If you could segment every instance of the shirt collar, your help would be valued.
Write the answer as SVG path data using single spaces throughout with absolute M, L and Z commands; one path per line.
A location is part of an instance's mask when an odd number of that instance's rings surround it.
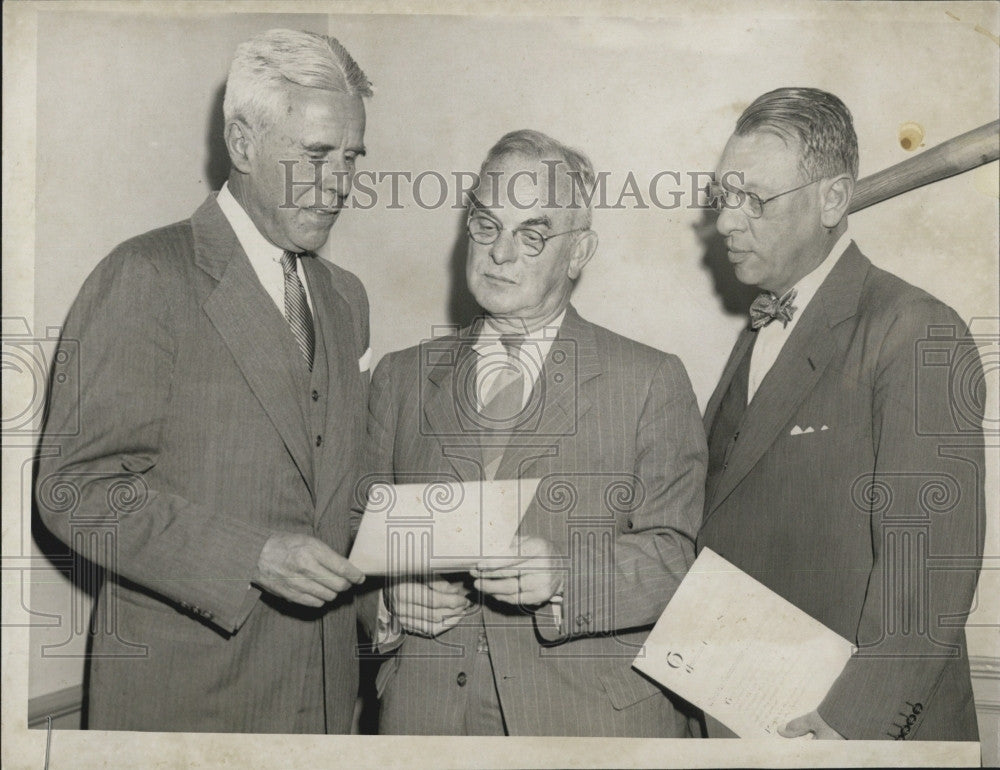
M 826 258 L 811 272 L 802 278 L 793 288 L 797 292 L 793 304 L 797 307 L 799 315 L 803 311 L 849 246 L 852 240 L 849 231 L 845 230 L 833 247 Z
M 261 233 L 241 204 L 237 201 L 229 189 L 228 182 L 223 184 L 216 198 L 217 203 L 236 234 L 238 240 L 248 258 L 255 267 L 262 263 L 266 264 L 273 261 L 280 261 L 284 251 L 267 240 Z
M 502 347 L 501 338 L 501 333 L 493 327 L 488 316 L 482 324 L 476 341 L 472 346 L 481 356 L 493 352 Z M 545 344 L 546 351 L 556 336 L 566 315 L 565 309 L 556 318 L 537 330 L 524 336 L 525 338 Z

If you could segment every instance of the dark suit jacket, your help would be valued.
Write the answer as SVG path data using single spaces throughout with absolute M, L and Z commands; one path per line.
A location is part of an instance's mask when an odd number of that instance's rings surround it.
M 699 548 L 708 546 L 859 647 L 818 710 L 821 716 L 846 738 L 865 738 L 978 739 L 963 625 L 974 593 L 983 547 L 982 377 L 978 355 L 959 316 L 932 296 L 875 267 L 852 243 L 811 301 L 747 409 L 724 470 L 706 492 L 705 521 L 698 539 Z M 747 330 L 739 338 L 704 418 L 709 431 L 740 361 L 755 337 Z M 794 427 L 814 430 L 793 435 Z
M 693 559 L 693 539 L 700 521 L 706 457 L 704 434 L 691 386 L 680 360 L 582 320 L 571 306 L 546 359 L 527 412 L 534 416 L 512 436 L 495 478 L 542 478 L 538 492 L 522 523 L 521 533 L 546 537 L 563 557 L 566 579 L 561 628 L 545 623 L 533 612 L 490 602 L 482 607 L 496 682 L 508 730 L 511 735 L 633 735 L 678 736 L 687 734 L 687 718 L 675 710 L 663 691 L 629 666 Z M 482 471 L 474 404 L 461 384 L 473 381 L 475 331 L 468 330 L 384 357 L 374 374 L 369 421 L 373 473 L 388 481 L 480 480 Z M 454 733 L 464 711 L 463 674 L 472 663 L 482 623 L 477 615 L 432 640 L 410 635 L 379 672 L 383 733 Z
M 340 553 L 348 550 L 350 502 L 363 440 L 368 374 L 358 367 L 369 340 L 366 292 L 355 276 L 319 259 L 304 259 L 316 326 L 316 363 L 310 376 L 286 321 L 263 288 L 212 195 L 189 220 L 144 234 L 117 247 L 89 276 L 68 316 L 60 345 L 79 381 L 53 383 L 37 483 L 37 504 L 43 521 L 60 539 L 109 570 L 97 607 L 115 626 L 93 638 L 89 686 L 89 726 L 104 729 L 294 732 L 349 732 L 358 683 L 355 614 L 351 597 L 340 598 L 328 612 L 309 610 L 260 593 L 249 585 L 263 544 L 274 531 L 316 535 Z M 145 646 L 140 658 L 123 655 L 124 642 Z

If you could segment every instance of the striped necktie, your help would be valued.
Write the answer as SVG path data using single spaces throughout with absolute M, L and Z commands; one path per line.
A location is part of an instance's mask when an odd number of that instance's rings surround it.
M 312 371 L 314 353 L 315 337 L 312 315 L 307 300 L 304 288 L 299 278 L 296 268 L 296 261 L 299 255 L 293 252 L 285 251 L 280 259 L 284 275 L 284 312 L 293 334 L 310 371 Z
M 485 394 L 480 414 L 483 420 L 483 436 L 493 439 L 482 446 L 485 479 L 494 478 L 508 442 L 498 443 L 500 437 L 516 428 L 523 410 L 522 403 L 526 379 L 523 366 L 519 360 L 519 350 L 525 338 L 519 335 L 504 335 L 500 338 L 506 354 L 504 361 L 490 361 L 490 365 L 498 368 L 488 393 Z

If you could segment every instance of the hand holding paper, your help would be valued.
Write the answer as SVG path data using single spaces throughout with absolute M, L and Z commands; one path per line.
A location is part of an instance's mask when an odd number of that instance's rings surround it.
M 405 581 L 395 583 L 385 591 L 388 610 L 398 618 L 403 629 L 409 632 L 428 637 L 434 637 L 458 623 L 473 606 L 463 582 L 437 578 L 427 581 Z
M 786 738 L 795 738 L 810 734 L 817 739 L 841 740 L 845 738 L 825 722 L 816 710 L 791 720 L 786 725 L 779 729 L 779 734 Z
M 258 558 L 258 564 L 252 582 L 271 594 L 305 606 L 318 607 L 334 599 L 341 593 L 364 581 L 364 574 L 353 564 L 321 541 L 313 537 L 295 533 L 276 533 L 267 540 Z
M 818 723 L 793 718 L 814 713 L 854 650 L 850 643 L 706 547 L 701 552 L 645 642 L 633 666 L 685 698 L 742 737 L 777 736 L 782 728 L 789 727 L 788 738 L 813 732 L 817 737 L 828 737 Z
M 544 604 L 560 591 L 564 580 L 564 570 L 559 567 L 557 557 L 550 543 L 542 538 L 532 537 L 518 537 L 515 542 L 515 550 L 518 556 L 505 561 L 495 562 L 480 569 L 472 569 L 471 574 L 476 579 L 474 587 L 500 601 L 517 606 Z

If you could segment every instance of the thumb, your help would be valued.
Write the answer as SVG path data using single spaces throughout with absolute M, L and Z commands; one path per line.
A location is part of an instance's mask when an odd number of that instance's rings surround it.
M 808 715 L 804 715 L 791 720 L 783 727 L 778 730 L 779 734 L 783 737 L 788 738 L 796 738 L 807 734 L 813 732 L 813 727 L 809 724 Z

